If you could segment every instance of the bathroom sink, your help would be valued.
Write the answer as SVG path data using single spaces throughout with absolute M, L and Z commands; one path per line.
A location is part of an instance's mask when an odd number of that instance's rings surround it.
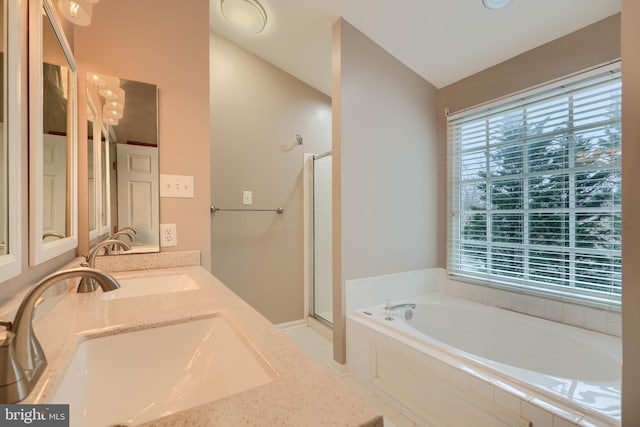
M 231 325 L 223 316 L 215 316 L 210 318 L 87 340 L 79 345 L 61 382 L 52 399 L 52 403 L 70 404 L 70 418 L 72 426 L 104 426 L 116 424 L 138 424 L 244 391 L 271 382 L 276 375 L 272 368 Z
M 172 273 L 163 275 L 126 276 L 116 277 L 122 288 L 109 292 L 101 293 L 101 299 L 106 300 L 144 296 L 158 294 L 177 292 L 192 290 L 200 288 L 199 284 L 189 275 L 185 273 Z

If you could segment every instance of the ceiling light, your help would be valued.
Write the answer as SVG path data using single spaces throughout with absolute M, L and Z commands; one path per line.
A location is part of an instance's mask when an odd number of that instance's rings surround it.
M 256 34 L 261 32 L 265 27 L 267 21 L 267 17 L 264 9 L 257 0 L 221 0 L 221 11 L 226 20 L 240 30 L 249 34 Z
M 483 5 L 487 8 L 492 9 L 500 9 L 505 7 L 509 5 L 512 1 L 513 0 L 482 0 Z
M 88 26 L 91 21 L 93 2 L 86 0 L 58 0 L 57 4 L 60 12 L 64 17 L 66 19 L 74 24 L 81 26 Z

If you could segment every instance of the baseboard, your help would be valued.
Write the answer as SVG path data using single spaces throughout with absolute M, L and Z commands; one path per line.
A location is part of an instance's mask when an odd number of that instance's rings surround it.
M 341 364 L 334 360 L 332 360 L 331 369 L 340 377 L 345 377 L 348 375 L 347 368 L 346 364 Z
M 287 322 L 276 324 L 275 325 L 276 327 L 282 331 L 308 326 L 307 320 L 301 319 L 299 320 L 298 320 Z
M 331 328 L 326 324 L 310 316 L 307 319 L 308 326 L 312 328 L 315 332 L 322 336 L 329 341 L 333 341 L 333 333 Z

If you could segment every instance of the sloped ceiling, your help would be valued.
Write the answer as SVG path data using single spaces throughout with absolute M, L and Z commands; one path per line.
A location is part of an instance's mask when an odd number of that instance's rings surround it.
M 238 33 L 225 21 L 220 12 L 220 0 L 211 0 L 211 30 L 284 70 L 330 96 L 331 90 L 331 26 L 341 16 L 421 76 L 439 88 L 450 84 L 526 51 L 617 13 L 621 8 L 620 0 L 514 0 L 506 9 L 488 10 L 478 0 L 260 0 L 268 16 L 267 28 L 262 33 L 250 36 Z

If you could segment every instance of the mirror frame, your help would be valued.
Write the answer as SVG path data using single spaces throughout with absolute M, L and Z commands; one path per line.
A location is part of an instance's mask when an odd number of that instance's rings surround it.
M 100 182 L 98 184 L 100 188 L 100 200 L 97 201 L 100 208 L 97 224 L 100 236 L 106 236 L 112 234 L 111 219 L 111 203 L 110 199 L 111 163 L 109 149 L 109 132 L 100 118 L 99 159 L 100 160 L 99 171 Z M 101 221 L 104 215 L 105 222 Z M 104 187 L 102 181 L 105 180 Z M 104 136 L 104 141 L 101 140 Z
M 108 197 L 105 199 L 105 192 L 108 196 L 110 190 L 110 181 L 109 158 L 108 146 L 109 142 L 108 130 L 106 129 L 96 106 L 97 104 L 89 90 L 87 88 L 86 95 L 88 112 L 93 116 L 92 127 L 93 138 L 92 143 L 93 147 L 94 177 L 95 210 L 94 215 L 95 227 L 93 230 L 89 229 L 89 245 L 92 247 L 111 233 L 110 209 L 111 209 Z M 104 187 L 102 181 L 105 180 Z
M 89 219 L 88 223 L 89 233 L 89 239 L 90 245 L 98 239 L 99 235 L 101 235 L 100 212 L 101 182 L 99 182 L 100 176 L 99 170 L 101 167 L 99 153 L 96 151 L 100 149 L 100 143 L 102 136 L 101 122 L 98 121 L 98 113 L 92 98 L 87 90 L 86 100 L 87 104 L 88 116 L 93 116 L 93 121 L 88 121 L 91 123 L 93 136 L 91 143 L 92 147 L 93 175 L 94 182 L 93 186 L 94 196 L 94 209 L 93 216 L 95 228 L 90 229 L 91 219 L 91 198 L 88 196 L 89 208 Z M 99 139 L 96 143 L 96 130 L 99 130 Z M 89 171 L 88 178 L 91 178 L 91 171 Z M 87 144 L 89 144 L 89 140 L 87 137 Z M 91 190 L 90 187 L 88 192 L 89 194 Z
M 51 0 L 34 0 L 29 2 L 29 116 L 30 120 L 29 131 L 29 169 L 30 265 L 34 266 L 76 248 L 78 244 L 77 203 L 78 189 L 77 185 L 78 139 L 78 71 L 72 51 Z M 68 123 L 69 123 L 68 138 L 70 138 L 67 173 L 69 178 L 68 195 L 69 235 L 65 238 L 43 243 L 43 182 L 42 178 L 43 164 L 43 110 L 42 106 L 43 94 L 43 10 L 45 11 L 65 55 L 70 71 Z
M 22 103 L 20 78 L 21 74 L 20 41 L 20 19 L 8 19 L 9 16 L 19 16 L 20 12 L 19 2 L 15 0 L 4 0 L 4 49 L 5 55 L 4 68 L 5 82 L 0 83 L 5 85 L 4 107 L 5 115 L 4 135 L 7 149 L 7 195 L 8 207 L 7 212 L 8 220 L 7 227 L 8 249 L 7 254 L 0 256 L 0 282 L 20 275 L 22 264 L 22 226 L 21 213 L 22 203 L 21 148 L 21 130 L 20 113 L 22 109 Z

